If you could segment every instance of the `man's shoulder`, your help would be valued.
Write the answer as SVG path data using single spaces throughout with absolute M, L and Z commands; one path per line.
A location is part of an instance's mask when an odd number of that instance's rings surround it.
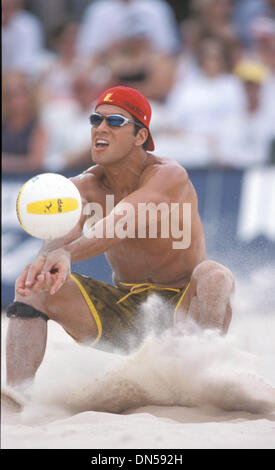
M 76 177 L 77 178 L 83 179 L 86 180 L 96 180 L 101 178 L 103 174 L 104 171 L 102 166 L 96 164 L 83 171 L 83 172 Z
M 76 176 L 71 178 L 72 182 L 78 187 L 79 191 L 83 193 L 84 192 L 88 190 L 90 191 L 91 189 L 97 185 L 100 180 L 101 177 L 103 172 L 102 168 L 98 165 L 95 165 L 82 172 L 82 173 Z
M 183 183 L 188 181 L 188 174 L 185 168 L 181 165 L 175 160 L 167 157 L 163 158 L 158 157 L 152 154 L 148 154 L 147 166 L 144 171 L 143 175 L 144 181 L 152 178 L 157 179 L 167 179 L 168 184 L 168 179 L 173 182 L 177 181 L 181 181 Z

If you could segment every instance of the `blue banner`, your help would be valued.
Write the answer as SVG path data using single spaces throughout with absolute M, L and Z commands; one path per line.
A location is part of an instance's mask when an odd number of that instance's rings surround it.
M 244 171 L 240 170 L 206 169 L 192 169 L 188 171 L 190 178 L 198 194 L 199 210 L 204 226 L 205 231 L 208 257 L 225 264 L 232 270 L 245 273 L 252 269 L 268 264 L 275 265 L 275 167 L 263 167 Z M 2 182 L 2 302 L 3 306 L 12 301 L 14 292 L 14 282 L 27 263 L 34 259 L 41 245 L 41 241 L 30 236 L 21 228 L 16 215 L 16 199 L 21 186 L 34 175 L 30 174 L 18 175 L 4 175 Z M 104 255 L 73 264 L 72 269 L 88 276 L 111 283 L 112 279 L 111 270 Z M 68 177 L 73 176 L 72 172 L 63 174 Z

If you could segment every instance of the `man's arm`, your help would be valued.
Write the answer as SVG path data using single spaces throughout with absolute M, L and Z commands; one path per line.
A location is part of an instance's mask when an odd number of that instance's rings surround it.
M 141 203 L 145 204 L 150 203 L 158 204 L 165 201 L 168 205 L 171 202 L 185 201 L 189 202 L 190 195 L 189 180 L 187 173 L 183 168 L 177 165 L 167 165 L 154 168 L 150 168 L 140 187 L 120 201 L 109 214 L 95 224 L 93 228 L 89 230 L 88 236 L 82 235 L 75 239 L 64 242 L 65 238 L 61 239 L 64 243 L 62 247 L 57 247 L 58 240 L 52 242 L 46 245 L 46 251 L 51 247 L 52 251 L 48 251 L 42 267 L 39 264 L 40 272 L 46 277 L 53 271 L 57 271 L 56 279 L 50 293 L 53 293 L 58 290 L 68 277 L 70 273 L 70 266 L 71 262 L 77 262 L 97 256 L 104 253 L 111 247 L 121 242 L 124 237 L 119 235 L 115 229 L 125 216 L 125 204 L 132 206 L 135 221 L 132 232 L 127 231 L 127 236 L 134 238 L 136 235 L 136 229 L 138 222 L 138 205 Z M 36 267 L 25 277 L 27 286 L 33 285 L 35 277 L 38 273 Z M 145 218 L 146 230 L 149 221 Z M 113 236 L 109 237 L 107 234 L 113 231 Z
M 147 234 L 148 222 L 148 218 L 143 218 L 142 221 L 138 220 L 139 212 L 139 204 L 144 204 L 153 203 L 157 205 L 163 202 L 169 204 L 172 202 L 190 202 L 190 194 L 189 179 L 186 171 L 180 166 L 173 164 L 174 165 L 160 166 L 150 169 L 141 186 L 130 194 L 120 201 L 108 215 L 95 224 L 89 232 L 77 239 L 65 245 L 64 248 L 70 254 L 72 263 L 100 255 L 116 244 L 120 243 L 124 238 L 122 223 L 125 219 L 125 213 L 129 207 L 133 210 L 130 211 L 136 221 L 127 228 L 127 236 L 134 238 L 137 234 L 138 224 L 142 223 L 146 226 L 138 228 Z M 158 217 L 162 217 L 159 212 Z M 113 234 L 113 236 L 108 236 L 108 234 Z
M 34 261 L 27 265 L 19 277 L 16 284 L 16 291 L 21 295 L 28 295 L 30 292 L 30 288 L 42 289 L 42 287 L 45 283 L 46 278 L 54 274 L 49 272 L 47 276 L 45 275 L 47 271 L 55 271 L 53 278 L 55 279 L 58 277 L 66 279 L 65 272 L 69 272 L 70 264 L 70 260 L 67 252 L 64 252 L 64 247 L 81 236 L 83 225 L 85 221 L 85 216 L 82 211 L 80 218 L 77 224 L 68 234 L 63 237 L 49 241 L 44 242 Z M 86 203 L 85 192 L 85 182 L 81 175 L 70 179 L 78 188 L 82 197 L 82 206 L 84 207 Z M 55 266 L 50 270 L 45 269 L 45 264 L 51 253 L 55 255 L 49 259 L 55 260 Z

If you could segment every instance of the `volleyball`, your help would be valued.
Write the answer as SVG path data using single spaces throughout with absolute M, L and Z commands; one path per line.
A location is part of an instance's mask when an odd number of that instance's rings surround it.
M 53 173 L 45 173 L 33 177 L 24 184 L 21 188 L 18 195 L 16 205 L 17 217 L 23 229 L 29 234 L 34 237 L 45 240 L 50 240 L 62 237 L 69 233 L 79 221 L 82 207 L 80 194 L 78 189 L 72 181 L 62 175 Z

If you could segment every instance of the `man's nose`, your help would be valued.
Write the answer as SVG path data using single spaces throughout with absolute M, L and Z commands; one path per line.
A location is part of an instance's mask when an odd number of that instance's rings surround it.
M 107 128 L 108 129 L 109 127 L 107 123 L 107 121 L 105 117 L 104 117 L 101 122 L 96 128 L 99 129 L 103 129 Z

